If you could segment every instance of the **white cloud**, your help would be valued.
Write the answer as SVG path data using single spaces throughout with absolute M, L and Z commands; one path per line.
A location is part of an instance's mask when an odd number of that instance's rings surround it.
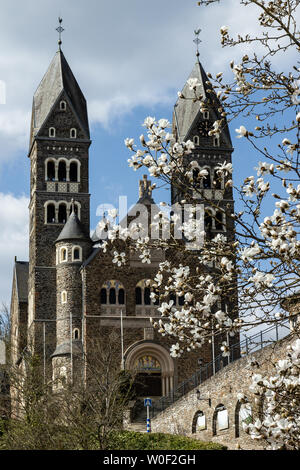
M 0 216 L 1 223 L 0 238 L 0 302 L 10 303 L 10 299 L 8 296 L 11 291 L 12 278 L 13 272 L 14 257 L 17 256 L 18 260 L 28 260 L 28 225 L 29 221 L 28 210 L 29 199 L 25 196 L 15 197 L 13 195 L 0 193 L 0 205 L 1 209 Z

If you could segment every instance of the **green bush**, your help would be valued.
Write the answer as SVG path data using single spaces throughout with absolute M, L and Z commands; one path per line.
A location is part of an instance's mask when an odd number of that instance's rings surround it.
M 108 450 L 225 450 L 228 448 L 222 445 L 210 442 L 205 442 L 183 436 L 160 433 L 143 433 L 131 431 L 123 431 L 121 432 L 112 432 L 110 435 Z

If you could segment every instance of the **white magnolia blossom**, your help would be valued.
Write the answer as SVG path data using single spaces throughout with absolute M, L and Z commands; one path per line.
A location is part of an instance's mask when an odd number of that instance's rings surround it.
M 237 138 L 239 138 L 247 136 L 248 133 L 245 127 L 246 126 L 241 125 L 240 128 L 236 129 L 236 132 L 240 135 L 237 135 Z
M 203 167 L 203 156 L 191 140 L 182 141 L 171 133 L 171 125 L 167 119 L 146 118 L 144 122 L 144 134 L 139 137 L 140 149 L 131 138 L 125 140 L 125 144 L 131 154 L 127 164 L 134 170 L 145 170 L 157 184 L 157 188 L 172 185 L 179 195 L 179 206 L 170 216 L 159 214 L 151 222 L 154 233 L 170 230 L 170 237 L 153 239 L 145 233 L 144 228 L 139 221 L 122 230 L 103 222 L 102 229 L 109 234 L 101 246 L 104 251 L 111 254 L 115 264 L 124 263 L 125 248 L 115 250 L 114 242 L 124 241 L 143 263 L 150 264 L 152 253 L 176 253 L 157 267 L 153 275 L 151 300 L 160 302 L 151 322 L 162 335 L 168 335 L 174 343 L 171 349 L 171 357 L 179 357 L 185 351 L 191 351 L 208 344 L 212 334 L 217 335 L 223 356 L 228 356 L 236 335 L 242 328 L 282 321 L 289 316 L 283 305 L 286 297 L 300 290 L 299 274 L 300 246 L 300 166 L 298 128 L 299 124 L 299 66 L 284 73 L 273 67 L 271 61 L 281 40 L 273 48 L 270 36 L 264 35 L 260 45 L 266 48 L 266 57 L 251 56 L 249 47 L 237 65 L 231 60 L 232 82 L 225 84 L 225 74 L 219 73 L 212 81 L 206 97 L 202 98 L 203 91 L 197 78 L 188 79 L 187 88 L 191 89 L 186 96 L 179 92 L 179 99 L 198 101 L 200 113 L 210 110 L 208 94 L 216 104 L 215 113 L 210 113 L 210 128 L 208 137 L 212 145 L 213 137 L 220 137 L 220 143 L 226 141 L 226 122 L 234 118 L 237 138 L 246 137 L 241 150 L 236 151 L 235 166 L 245 182 L 237 187 L 237 179 L 232 177 L 233 167 L 228 154 L 215 148 L 213 162 L 208 165 L 213 170 L 212 181 L 219 179 L 218 191 L 206 191 L 204 183 L 209 169 Z M 268 400 L 267 414 L 263 420 L 257 420 L 248 427 L 254 439 L 270 439 L 270 446 L 295 445 L 299 424 L 295 418 L 297 408 L 291 405 L 293 415 L 285 416 L 277 406 L 274 391 L 281 390 L 291 399 L 299 384 L 295 368 L 300 367 L 294 348 L 290 357 L 279 362 L 276 374 L 268 379 L 255 373 L 252 386 L 253 394 L 263 390 Z M 298 49 L 293 32 L 289 33 L 289 28 L 297 18 L 289 16 L 293 10 L 294 0 L 283 2 L 275 0 L 270 7 L 271 15 L 263 8 L 258 22 L 267 32 L 284 36 L 287 44 Z M 212 233 L 204 232 L 194 210 L 185 210 L 185 206 L 195 204 L 195 194 L 197 203 L 211 207 Z M 250 37 L 229 38 L 229 26 L 221 26 L 222 45 L 248 44 L 252 42 Z M 215 214 L 222 212 L 224 218 L 225 233 L 218 233 Z M 255 173 L 243 174 L 245 160 L 257 158 L 253 165 Z M 238 212 L 231 205 L 231 186 L 234 191 Z M 247 114 L 256 121 L 255 135 L 249 130 L 253 120 L 247 120 Z M 193 252 L 189 249 L 195 240 L 200 241 Z M 175 226 L 181 237 L 177 239 L 172 231 Z M 247 148 L 255 150 L 248 156 Z M 203 0 L 199 3 L 215 3 Z
M 121 266 L 125 264 L 126 260 L 126 254 L 123 252 L 119 253 L 116 251 L 115 250 L 113 254 L 114 256 L 112 262 L 116 264 L 120 267 Z
M 275 374 L 270 377 L 264 377 L 260 374 L 254 374 L 252 378 L 252 383 L 250 390 L 256 395 L 264 397 L 264 417 L 262 421 L 258 420 L 254 423 L 250 423 L 244 426 L 245 431 L 249 433 L 252 439 L 261 440 L 263 439 L 267 441 L 269 449 L 274 450 L 282 449 L 293 450 L 300 450 L 300 398 L 299 394 L 300 386 L 300 339 L 298 339 L 287 349 L 287 358 L 278 360 L 275 366 Z

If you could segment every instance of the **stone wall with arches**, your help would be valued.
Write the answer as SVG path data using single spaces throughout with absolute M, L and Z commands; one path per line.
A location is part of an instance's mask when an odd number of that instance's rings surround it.
M 259 441 L 252 440 L 243 428 L 243 422 L 247 423 L 250 420 L 255 420 L 263 416 L 263 403 L 260 397 L 254 396 L 249 390 L 252 374 L 271 375 L 274 371 L 273 363 L 285 357 L 287 347 L 293 340 L 291 336 L 230 364 L 218 372 L 212 377 L 180 399 L 152 419 L 151 428 L 153 432 L 161 432 L 186 435 L 203 440 L 218 442 L 226 445 L 230 449 L 252 449 L 263 450 L 263 444 Z M 247 398 L 247 403 L 241 403 L 238 398 L 238 393 L 243 393 Z

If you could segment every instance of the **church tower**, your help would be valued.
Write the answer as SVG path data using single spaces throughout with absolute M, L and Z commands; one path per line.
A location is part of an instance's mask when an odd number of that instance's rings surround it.
M 226 181 L 217 174 L 217 165 L 224 163 L 231 163 L 231 156 L 233 149 L 229 131 L 225 117 L 221 116 L 222 112 L 222 106 L 216 95 L 199 59 L 199 53 L 197 53 L 197 59 L 193 69 L 181 93 L 185 98 L 179 97 L 174 107 L 173 118 L 173 133 L 178 141 L 183 142 L 190 140 L 194 143 L 196 149 L 188 156 L 189 161 L 197 161 L 198 167 L 193 170 L 193 195 L 199 202 L 204 204 L 205 216 L 205 228 L 206 236 L 211 238 L 220 233 L 226 236 L 228 240 L 232 239 L 233 233 L 233 221 L 225 215 L 233 212 L 233 197 L 232 188 L 225 186 Z M 197 79 L 200 85 L 196 87 L 196 96 L 202 96 L 205 106 L 201 106 L 199 101 L 195 100 L 195 92 L 190 89 L 189 79 Z M 210 135 L 214 122 L 223 120 L 219 135 Z M 171 191 L 172 204 L 180 201 L 181 195 L 174 185 Z M 200 169 L 206 169 L 208 174 L 202 181 L 196 179 Z
M 82 230 L 88 240 L 90 227 L 89 217 L 90 211 L 90 201 L 88 175 L 90 136 L 86 100 L 66 60 L 59 43 L 59 48 L 34 95 L 32 113 L 29 156 L 31 163 L 30 204 L 30 240 L 28 294 L 28 344 L 33 352 L 43 354 L 47 359 L 56 348 L 56 257 L 55 242 L 60 234 L 71 212 L 71 205 L 81 223 Z
M 218 173 L 218 166 L 232 162 L 232 156 L 233 148 L 226 118 L 223 113 L 223 108 L 199 59 L 199 54 L 197 50 L 197 58 L 193 69 L 174 107 L 173 118 L 173 134 L 178 142 L 184 142 L 190 140 L 194 143 L 195 147 L 191 154 L 187 156 L 187 164 L 193 161 L 198 163 L 193 170 L 193 179 L 191 187 L 192 197 L 198 204 L 203 205 L 204 215 L 204 232 L 205 240 L 207 243 L 219 234 L 225 237 L 228 242 L 233 242 L 235 238 L 234 231 L 234 222 L 231 215 L 234 211 L 234 204 L 232 187 L 226 183 L 230 177 L 225 177 Z M 231 285 L 224 292 L 215 308 L 225 310 L 233 320 L 237 315 L 237 290 L 235 285 Z M 171 200 L 173 204 L 182 200 L 182 195 L 174 184 L 171 189 Z M 213 276 L 219 270 L 214 261 L 202 267 Z M 234 338 L 218 337 L 215 342 L 217 352 L 217 344 L 227 339 L 232 344 L 240 342 L 237 334 Z M 211 132 L 217 120 L 221 124 L 218 134 Z M 198 178 L 199 172 L 204 169 L 208 172 L 205 178 Z M 197 86 L 193 90 L 193 83 L 197 78 Z M 202 97 L 202 104 L 195 97 L 195 93 L 197 97 Z M 239 354 L 238 347 L 235 354 Z

